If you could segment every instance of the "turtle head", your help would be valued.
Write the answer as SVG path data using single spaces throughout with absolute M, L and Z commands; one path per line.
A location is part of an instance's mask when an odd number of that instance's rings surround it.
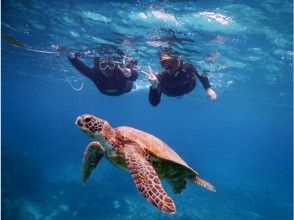
M 85 115 L 78 116 L 75 123 L 81 130 L 85 132 L 89 135 L 93 137 L 97 137 L 98 138 L 102 136 L 105 137 L 107 133 L 108 130 L 111 130 L 111 128 L 108 122 L 106 121 L 89 114 L 83 114 Z

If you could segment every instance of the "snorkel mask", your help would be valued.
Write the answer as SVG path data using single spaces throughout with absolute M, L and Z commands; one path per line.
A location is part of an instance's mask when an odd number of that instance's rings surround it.
M 110 77 L 113 73 L 116 68 L 117 68 L 118 62 L 113 61 L 113 60 L 105 58 L 94 58 L 94 62 L 95 68 L 96 68 L 101 71 L 104 75 Z
M 112 61 L 106 60 L 101 60 L 99 63 L 99 69 L 102 71 L 112 70 L 116 67 L 116 63 Z
M 98 58 L 96 59 L 95 60 L 95 67 L 103 73 L 106 77 L 110 77 L 112 76 L 114 71 L 116 68 L 116 63 L 113 61 L 109 59 L 102 58 Z

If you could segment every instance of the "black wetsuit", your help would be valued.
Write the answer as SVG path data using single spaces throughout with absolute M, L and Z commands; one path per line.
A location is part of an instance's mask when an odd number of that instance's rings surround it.
M 76 57 L 73 58 L 69 57 L 69 60 L 71 63 L 77 70 L 90 79 L 91 79 L 101 93 L 111 96 L 118 96 L 131 91 L 133 86 L 133 82 L 137 79 L 138 75 L 137 70 L 136 72 L 133 68 L 129 68 L 131 69 L 131 75 L 130 77 L 126 77 L 122 71 L 116 67 L 115 68 L 111 76 L 109 77 L 105 76 L 99 68 L 98 66 L 94 65 L 94 67 L 90 68 L 87 66 Z M 126 65 L 127 69 L 130 66 Z
M 195 88 L 196 84 L 196 77 L 199 79 L 205 89 L 210 88 L 211 86 L 207 77 L 203 75 L 199 75 L 199 74 L 195 68 L 190 64 L 182 64 L 178 73 L 174 75 L 170 75 L 169 73 L 165 72 L 156 75 L 157 78 L 159 82 L 157 89 L 153 89 L 150 85 L 149 97 L 149 101 L 153 106 L 157 106 L 160 102 L 161 97 L 161 93 L 163 93 L 168 96 L 180 96 L 190 92 Z

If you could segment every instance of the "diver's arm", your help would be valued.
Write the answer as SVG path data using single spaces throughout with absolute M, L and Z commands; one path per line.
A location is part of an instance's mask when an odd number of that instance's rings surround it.
M 150 74 L 149 72 L 149 76 L 148 80 L 149 80 L 151 84 L 149 92 L 149 101 L 152 106 L 156 106 L 160 103 L 161 99 L 161 95 L 162 91 L 161 83 L 163 83 L 163 79 L 162 74 L 159 74 L 155 75 L 151 72 Z
M 211 86 L 208 78 L 207 75 L 200 75 L 197 70 L 193 67 L 193 71 L 197 77 L 200 81 L 202 85 L 206 90 L 210 88 L 211 88 Z
M 200 75 L 195 68 L 193 68 L 196 76 L 197 76 L 197 77 L 201 82 L 206 91 L 207 96 L 212 100 L 216 100 L 217 98 L 217 93 L 212 89 L 207 76 L 204 71 L 204 74 Z
M 93 76 L 93 74 L 92 69 L 87 66 L 81 61 L 78 58 L 75 54 L 75 53 L 68 55 L 68 58 L 71 63 L 78 71 L 84 75 L 89 78 L 92 78 Z
M 152 88 L 152 86 L 150 86 L 149 95 L 149 101 L 152 106 L 156 106 L 160 103 L 161 97 L 161 88 L 159 84 L 157 88 Z

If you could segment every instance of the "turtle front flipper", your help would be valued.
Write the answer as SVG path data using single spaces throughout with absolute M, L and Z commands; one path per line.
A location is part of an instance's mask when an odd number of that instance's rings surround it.
M 85 183 L 89 177 L 93 169 L 95 169 L 98 163 L 104 155 L 105 150 L 104 149 L 100 143 L 96 141 L 92 142 L 87 146 L 87 147 L 84 153 L 83 161 L 82 166 L 82 181 Z
M 136 145 L 127 145 L 122 150 L 122 155 L 126 162 L 127 166 L 130 171 L 132 177 L 138 190 L 149 202 L 162 211 L 171 214 L 175 214 L 176 208 L 174 202 L 167 194 L 164 190 L 157 174 L 150 162 L 146 158 L 146 154 L 143 149 Z

